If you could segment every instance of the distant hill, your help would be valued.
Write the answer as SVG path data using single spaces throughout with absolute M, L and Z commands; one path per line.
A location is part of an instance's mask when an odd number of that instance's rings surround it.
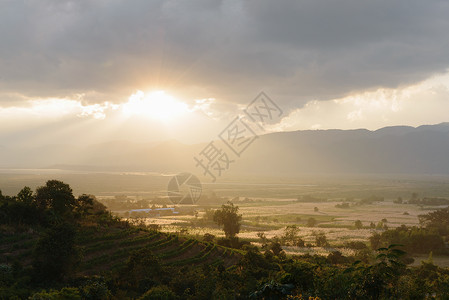
M 449 122 L 432 126 L 421 126 L 417 128 L 400 126 L 383 128 L 376 131 L 361 130 L 335 130 L 301 131 L 282 133 L 275 133 L 264 136 L 247 151 L 242 159 L 236 166 L 240 171 L 249 170 L 257 173 L 274 172 L 295 174 L 302 173 L 386 173 L 449 174 Z
M 418 127 L 400 126 L 387 127 L 374 131 L 364 129 L 352 130 L 311 130 L 273 133 L 260 136 L 231 166 L 228 174 L 280 174 L 289 175 L 315 173 L 391 173 L 418 174 L 449 174 L 449 122 L 436 125 L 426 125 Z M 189 171 L 201 173 L 201 169 L 195 168 L 193 157 L 203 149 L 206 144 L 186 145 L 173 140 L 157 144 L 140 144 L 121 141 L 83 147 L 79 146 L 53 145 L 38 148 L 20 149 L 9 148 L 6 144 L 0 147 L 0 168 L 40 168 L 47 167 L 84 170 L 116 171 L 141 171 L 170 172 Z

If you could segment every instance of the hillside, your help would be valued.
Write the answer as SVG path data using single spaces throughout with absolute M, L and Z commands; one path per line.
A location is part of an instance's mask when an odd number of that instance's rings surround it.
M 151 250 L 158 258 L 163 266 L 179 267 L 187 265 L 198 266 L 205 264 L 212 266 L 222 265 L 226 267 L 230 267 L 239 261 L 240 253 L 235 250 L 199 240 L 142 228 L 108 227 L 101 228 L 95 227 L 80 227 L 77 231 L 76 242 L 75 246 L 80 250 L 82 258 L 75 270 L 77 275 L 95 275 L 104 271 L 119 270 L 124 267 L 132 252 L 144 248 Z M 20 234 L 2 231 L 0 235 L 0 264 L 20 261 L 23 267 L 31 267 L 33 249 L 42 233 L 36 232 L 25 232 Z

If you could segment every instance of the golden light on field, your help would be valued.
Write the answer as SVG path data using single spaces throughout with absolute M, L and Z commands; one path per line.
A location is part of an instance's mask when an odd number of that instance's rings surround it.
M 141 91 L 138 91 L 129 97 L 128 102 L 124 104 L 122 108 L 124 113 L 129 117 L 138 115 L 165 122 L 173 120 L 187 113 L 188 111 L 188 105 L 176 99 L 163 91 L 155 91 L 147 94 Z

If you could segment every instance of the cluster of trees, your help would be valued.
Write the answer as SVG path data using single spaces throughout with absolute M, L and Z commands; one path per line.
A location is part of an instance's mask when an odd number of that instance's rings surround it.
M 344 202 L 340 204 L 336 204 L 335 207 L 338 208 L 344 209 L 348 209 L 350 208 L 350 204 L 348 202 Z
M 71 223 L 84 219 L 94 215 L 103 217 L 105 223 L 112 218 L 111 214 L 107 211 L 105 206 L 96 200 L 94 196 L 83 194 L 76 198 L 73 194 L 73 192 L 69 185 L 57 180 L 48 180 L 44 186 L 38 187 L 34 193 L 29 187 L 25 187 L 15 196 L 3 196 L 0 190 L 0 224 L 20 226 L 38 225 L 45 226 L 49 226 L 66 222 Z
M 397 204 L 414 204 L 419 205 L 436 206 L 449 205 L 449 199 L 437 197 L 426 197 L 420 198 L 418 194 L 418 193 L 415 192 L 411 194 L 411 196 L 408 201 L 403 199 L 402 197 L 398 197 L 396 200 L 392 201 Z
M 34 284 L 41 284 L 59 279 L 63 279 L 71 273 L 81 257 L 81 253 L 75 244 L 76 233 L 80 226 L 87 223 L 92 224 L 93 222 L 99 226 L 105 226 L 109 224 L 121 222 L 107 211 L 105 206 L 96 200 L 94 196 L 83 194 L 76 198 L 69 185 L 57 180 L 48 180 L 44 186 L 38 187 L 34 193 L 29 187 L 25 187 L 15 196 L 3 196 L 0 191 L 0 224 L 4 225 L 2 231 L 6 231 L 10 234 L 31 229 L 40 233 L 32 253 L 32 269 L 27 271 Z
M 449 240 L 449 207 L 431 212 L 427 214 L 419 216 L 421 226 L 416 226 L 410 227 L 403 225 L 394 229 L 387 230 L 381 233 L 374 233 L 370 238 L 370 242 L 373 248 L 383 247 L 389 244 L 403 244 L 407 252 L 412 253 L 428 254 L 430 252 L 444 254 L 448 254 L 449 250 L 447 244 Z
M 297 199 L 298 202 L 310 203 L 325 202 L 328 200 L 325 198 L 321 198 L 310 195 L 301 195 L 303 196 L 298 196 Z
M 424 215 L 419 215 L 418 217 L 422 226 L 424 226 L 428 229 L 437 231 L 439 235 L 444 236 L 448 239 L 449 231 L 449 207 L 437 210 Z
M 418 194 L 416 193 L 412 193 L 412 195 L 408 202 L 410 204 L 424 205 L 433 206 L 449 205 L 449 199 L 442 198 L 436 197 L 427 197 L 419 198 Z M 400 203 L 406 203 L 401 200 Z M 399 203 L 399 197 L 398 199 L 397 203 L 398 201 Z
M 360 204 L 371 204 L 375 202 L 382 202 L 384 201 L 384 197 L 373 195 L 371 195 L 371 196 L 363 198 L 360 200 Z

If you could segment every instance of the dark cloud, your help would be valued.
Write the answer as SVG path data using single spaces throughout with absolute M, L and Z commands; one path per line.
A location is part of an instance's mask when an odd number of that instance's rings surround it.
M 100 0 L 96 1 L 25 1 L 8 0 L 0 2 L 0 91 L 42 97 L 56 96 L 60 97 L 82 93 L 86 93 L 84 100 L 93 102 L 122 101 L 136 89 L 151 87 L 169 89 L 185 96 L 198 98 L 215 97 L 229 101 L 245 103 L 263 89 L 289 107 L 299 106 L 309 99 L 324 100 L 341 96 L 350 92 L 382 86 L 393 87 L 422 80 L 433 74 L 445 71 L 449 65 L 449 4 L 445 1 L 362 1 L 358 0 L 328 1 L 211 1 L 207 0 L 189 1 Z

